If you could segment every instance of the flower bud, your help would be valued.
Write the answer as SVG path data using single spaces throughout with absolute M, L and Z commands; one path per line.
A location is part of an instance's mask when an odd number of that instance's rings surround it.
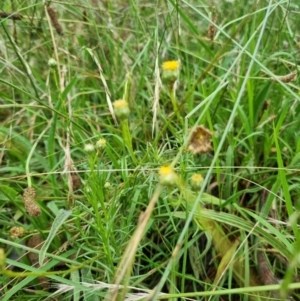
M 167 82 L 171 84 L 172 84 L 177 80 L 179 76 L 179 72 L 180 62 L 176 60 L 172 60 L 174 61 L 167 61 L 163 63 L 162 68 L 163 72 L 162 75 L 162 79 Z
M 109 188 L 111 186 L 110 182 L 105 182 L 104 187 L 105 188 Z
M 130 110 L 128 104 L 126 100 L 120 99 L 122 100 L 116 100 L 113 104 L 115 110 L 115 114 L 119 119 L 124 120 L 122 119 L 127 119 L 130 113 Z
M 95 146 L 93 144 L 89 143 L 85 145 L 84 144 L 84 149 L 87 153 L 91 153 L 95 150 Z
M 51 58 L 48 60 L 48 66 L 52 69 L 54 69 L 57 65 L 57 63 L 55 59 Z
M 201 189 L 202 185 L 204 180 L 202 175 L 200 174 L 195 173 L 195 175 L 194 173 L 190 179 L 190 183 L 192 187 L 194 190 L 198 190 Z
M 102 139 L 99 139 L 96 143 L 95 148 L 98 150 L 104 149 L 106 146 L 106 140 L 101 138 Z

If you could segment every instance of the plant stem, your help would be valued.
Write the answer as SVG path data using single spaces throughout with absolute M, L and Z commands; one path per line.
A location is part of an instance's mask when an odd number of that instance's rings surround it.
M 138 161 L 133 150 L 132 145 L 132 137 L 130 132 L 128 123 L 128 119 L 125 119 L 121 121 L 122 134 L 125 144 L 126 145 L 132 159 L 134 163 L 134 164 L 138 165 Z
M 176 96 L 175 89 L 175 82 L 170 88 L 170 96 L 173 107 L 174 112 L 176 115 L 181 125 L 184 126 L 183 118 L 181 116 L 179 112 Z

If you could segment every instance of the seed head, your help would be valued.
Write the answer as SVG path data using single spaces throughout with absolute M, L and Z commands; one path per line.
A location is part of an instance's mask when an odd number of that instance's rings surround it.
M 47 8 L 47 12 L 49 16 L 49 17 L 51 20 L 52 24 L 56 31 L 59 35 L 63 35 L 63 30 L 61 24 L 59 22 L 56 11 L 51 7 L 49 5 Z
M 96 142 L 95 148 L 98 150 L 104 149 L 106 146 L 106 140 L 102 138 L 100 139 Z
M 25 229 L 22 227 L 12 227 L 9 232 L 10 232 L 11 237 L 14 239 L 18 238 L 23 237 L 25 233 Z
M 211 138 L 212 134 L 209 130 L 202 126 L 197 126 L 193 131 L 193 132 L 189 141 L 187 149 L 193 153 L 195 155 L 201 153 L 206 153 L 212 150 L 211 142 Z
M 6 257 L 4 250 L 5 249 L 0 248 L 0 271 L 3 271 L 5 267 Z
M 27 211 L 30 216 L 38 216 L 41 214 L 41 210 L 39 206 L 36 203 L 36 192 L 34 188 L 30 187 L 29 187 L 25 189 L 23 195 L 23 199 L 26 211 Z
M 294 81 L 298 80 L 297 79 L 297 71 L 294 71 L 286 75 L 282 76 L 278 76 L 275 78 L 270 78 L 271 81 L 276 82 L 278 81 L 276 80 L 282 81 L 280 82 L 288 83 Z

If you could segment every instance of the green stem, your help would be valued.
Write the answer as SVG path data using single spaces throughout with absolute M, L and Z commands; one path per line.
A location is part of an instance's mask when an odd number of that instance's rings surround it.
M 181 116 L 179 112 L 176 96 L 175 90 L 175 86 L 173 83 L 170 89 L 170 96 L 173 107 L 174 112 L 176 115 L 181 125 L 184 126 L 184 122 L 182 117 Z
M 123 139 L 132 159 L 134 163 L 134 164 L 138 165 L 138 161 L 133 150 L 132 145 L 132 137 L 129 128 L 128 121 L 129 120 L 125 119 L 121 121 L 121 122 L 122 133 Z
M 27 179 L 28 187 L 32 187 L 32 182 L 30 170 L 30 162 L 33 155 L 35 151 L 37 145 L 44 136 L 45 132 L 48 130 L 50 123 L 48 125 L 42 132 L 36 140 L 29 153 L 26 162 L 26 175 Z

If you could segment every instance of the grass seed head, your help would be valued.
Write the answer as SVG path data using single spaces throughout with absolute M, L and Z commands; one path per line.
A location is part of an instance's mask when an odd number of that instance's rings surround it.
M 25 233 L 25 229 L 22 227 L 12 227 L 9 232 L 10 232 L 10 234 L 11 238 L 15 239 L 18 238 L 23 237 Z
M 294 71 L 286 75 L 282 76 L 278 76 L 275 78 L 270 78 L 271 81 L 276 82 L 277 82 L 278 79 L 280 81 L 286 83 L 292 82 L 297 80 L 297 71 Z
M 82 186 L 81 181 L 77 173 L 73 172 L 75 173 L 71 173 L 71 179 L 73 187 L 74 190 L 78 190 L 81 186 L 81 184 Z
M 217 31 L 217 29 L 214 24 L 210 23 L 208 27 L 208 38 L 212 41 L 213 41 Z M 215 23 L 217 22 L 217 18 L 215 17 L 213 17 L 212 22 Z
M 23 195 L 23 199 L 26 211 L 27 211 L 30 216 L 38 216 L 41 214 L 41 210 L 39 206 L 36 203 L 36 192 L 34 188 L 30 187 L 29 187 L 25 189 Z
M 58 34 L 61 35 L 63 35 L 63 31 L 62 27 L 59 22 L 56 11 L 51 7 L 49 6 L 48 5 L 47 10 L 48 14 L 53 26 Z

